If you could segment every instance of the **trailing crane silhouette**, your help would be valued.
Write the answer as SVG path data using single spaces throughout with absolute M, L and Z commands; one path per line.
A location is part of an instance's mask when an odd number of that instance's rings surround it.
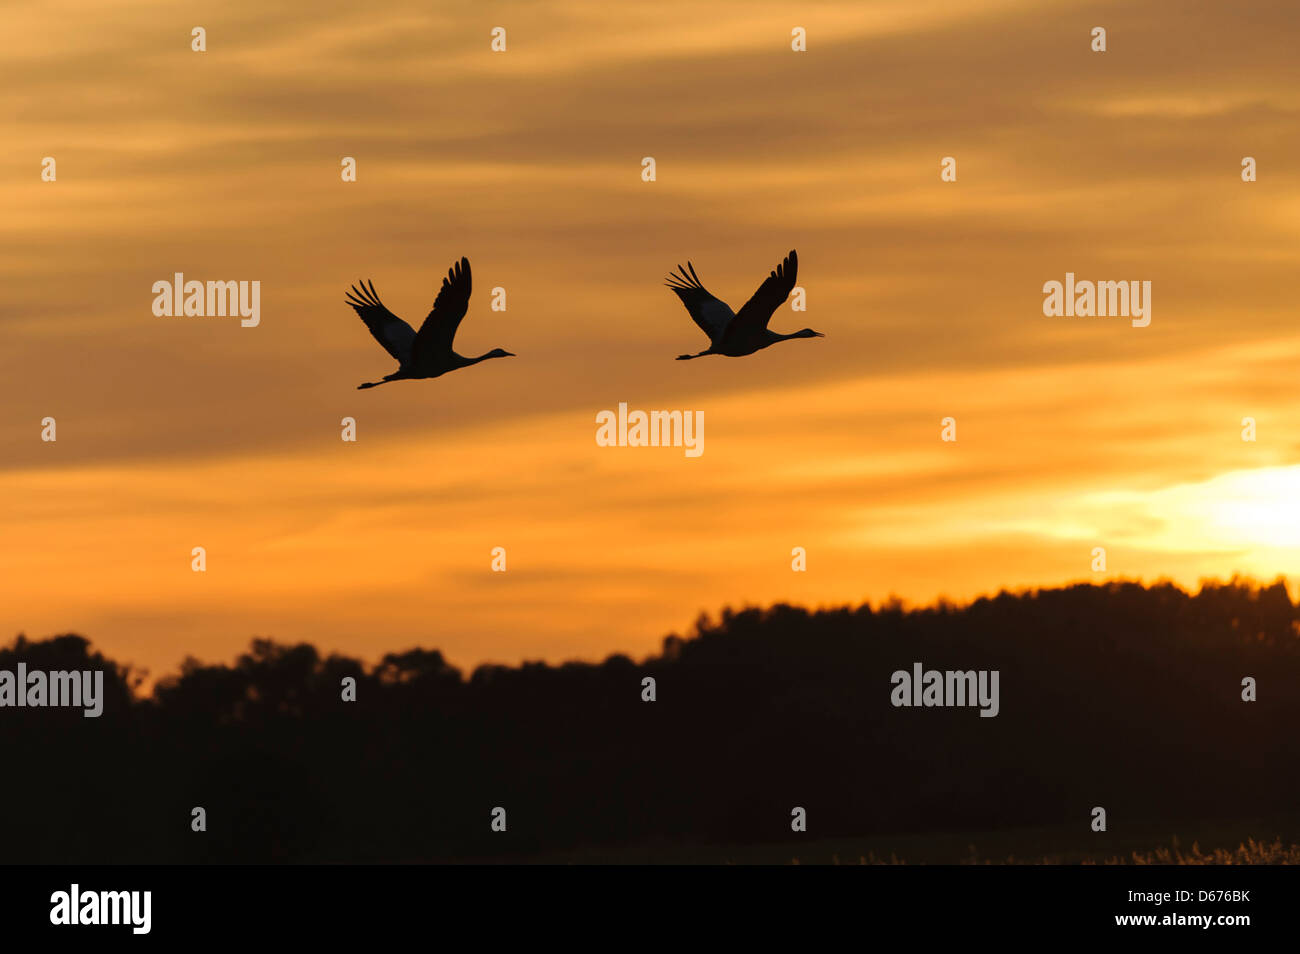
M 679 264 L 677 273 L 671 273 L 665 284 L 677 294 L 695 322 L 710 338 L 710 347 L 698 353 L 678 355 L 677 360 L 687 360 L 707 355 L 746 356 L 780 341 L 798 338 L 824 337 L 808 327 L 790 334 L 780 334 L 767 328 L 773 312 L 785 302 L 795 285 L 798 262 L 796 251 L 792 249 L 781 265 L 775 269 L 739 311 L 734 314 L 728 305 L 707 291 L 696 275 L 692 263 L 688 261 L 689 274 Z
M 417 332 L 406 322 L 387 309 L 378 298 L 372 283 L 360 282 L 360 287 L 352 286 L 346 300 L 357 312 L 373 336 L 399 364 L 398 370 L 383 377 L 380 381 L 360 384 L 357 389 L 366 389 L 394 380 L 432 378 L 489 359 L 515 355 L 499 347 L 477 357 L 466 357 L 454 352 L 452 345 L 458 327 L 466 313 L 471 292 L 471 273 L 469 260 L 464 257 L 447 272 L 433 306 Z

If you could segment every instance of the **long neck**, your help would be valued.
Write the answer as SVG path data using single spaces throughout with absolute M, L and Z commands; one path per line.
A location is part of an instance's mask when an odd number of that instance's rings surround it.
M 479 356 L 462 358 L 463 366 L 468 366 L 491 358 L 502 357 L 502 355 L 490 352 Z
M 808 338 L 820 336 L 810 329 L 803 329 L 789 334 L 781 334 L 768 331 L 771 336 L 770 341 L 778 341 L 802 338 Z

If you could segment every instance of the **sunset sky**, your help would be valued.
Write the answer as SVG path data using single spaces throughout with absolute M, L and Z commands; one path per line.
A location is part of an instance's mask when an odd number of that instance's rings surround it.
M 876 2 L 395 2 L 382 11 L 353 3 L 75 1 L 11 7 L 0 35 L 0 639 L 79 631 L 112 656 L 164 674 L 186 656 L 227 660 L 258 635 L 366 657 L 417 645 L 441 649 L 455 665 L 646 654 L 705 610 L 785 600 L 820 606 L 900 596 L 913 603 L 1077 580 L 1300 575 L 1300 330 L 1295 303 L 1300 250 L 1300 11 L 1291 3 L 880 0 Z M 501 347 L 518 354 L 436 379 L 355 390 L 396 368 L 343 299 L 350 283 L 369 278 L 387 306 L 418 328 L 448 267 L 463 254 L 473 263 L 474 293 L 456 345 L 466 355 Z M 772 328 L 824 332 L 740 359 L 672 360 L 708 343 L 662 280 L 688 257 L 709 290 L 738 308 L 792 247 L 809 310 L 778 310 Z M 198 280 L 260 280 L 262 321 L 154 317 L 152 284 L 177 272 Z M 1152 321 L 1043 317 L 1043 283 L 1077 278 L 1152 281 Z M 618 407 L 704 411 L 704 450 L 597 447 L 596 415 Z M 208 572 L 191 572 L 191 547 L 207 548 Z M 1090 51 L 1092 27 L 1108 29 L 1108 52 Z M 1242 156 L 1258 159 L 1258 182 L 1241 181 Z M 342 157 L 357 158 L 358 182 L 340 181 Z M 957 158 L 958 181 L 940 182 L 942 157 Z M 359 441 L 340 441 L 342 417 L 356 417 Z M 808 549 L 808 572 L 791 572 L 793 546 Z M 943 417 L 957 418 L 957 443 L 939 440 Z M 507 289 L 508 311 L 488 309 L 493 286 Z M 207 29 L 207 53 L 190 51 L 192 27 Z M 506 547 L 508 572 L 490 572 L 494 546 Z M 507 53 L 489 50 L 494 26 L 507 29 Z M 641 157 L 656 157 L 657 182 L 641 181 Z M 57 443 L 40 440 L 43 417 L 57 418 Z M 1107 573 L 1090 570 L 1094 546 L 1107 548 Z M 807 53 L 790 50 L 793 27 L 807 29 Z M 57 182 L 40 181 L 44 156 L 57 159 Z M 1257 420 L 1258 441 L 1240 439 L 1245 416 Z

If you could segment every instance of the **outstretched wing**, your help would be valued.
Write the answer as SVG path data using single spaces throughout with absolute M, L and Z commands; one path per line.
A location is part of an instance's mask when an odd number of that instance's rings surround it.
M 733 313 L 729 306 L 706 290 L 694 272 L 693 265 L 688 261 L 689 274 L 679 264 L 677 273 L 671 273 L 665 285 L 676 293 L 697 325 L 705 332 L 712 342 L 721 334 L 733 317 Z
M 732 329 L 737 334 L 754 334 L 766 328 L 772 315 L 788 298 L 795 285 L 798 264 L 796 251 L 792 250 L 782 263 L 764 281 L 736 315 Z
M 362 281 L 359 288 L 354 284 L 346 297 L 346 302 L 355 309 L 373 336 L 399 363 L 404 365 L 409 361 L 416 334 L 409 324 L 395 315 L 384 306 L 373 289 L 373 285 Z
M 459 325 L 467 311 L 471 290 L 471 269 L 467 258 L 463 258 L 449 270 L 443 281 L 432 309 L 425 319 L 415 337 L 413 356 L 417 364 L 431 357 L 449 354 L 452 349 L 452 343 Z

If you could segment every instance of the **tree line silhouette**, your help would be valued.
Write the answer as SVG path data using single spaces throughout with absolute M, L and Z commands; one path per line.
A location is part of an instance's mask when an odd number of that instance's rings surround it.
M 1296 809 L 1300 744 L 1300 611 L 1281 580 L 1267 586 L 1233 579 L 1189 593 L 1172 584 L 1079 585 L 920 608 L 891 603 L 812 611 L 783 604 L 701 617 L 688 637 L 667 636 L 660 653 L 640 662 L 618 654 L 597 663 L 483 665 L 466 677 L 433 649 L 390 653 L 374 666 L 312 647 L 255 640 L 233 666 L 189 661 L 145 695 L 142 674 L 99 653 L 80 635 L 17 641 L 0 651 L 0 669 L 105 669 L 104 714 L 87 720 L 79 709 L 0 709 L 1 808 L 7 823 L 0 860 L 9 863 L 260 862 L 408 862 L 529 857 L 618 846 L 751 844 L 889 833 L 1089 825 L 1092 806 L 1105 806 L 1111 829 L 1145 819 L 1246 818 Z M 933 669 L 1000 670 L 1000 715 L 981 719 L 976 708 L 894 708 L 890 675 L 918 661 Z M 790 831 L 794 806 L 807 809 L 808 834 Z M 206 808 L 207 832 L 190 831 L 193 806 Z M 506 808 L 507 832 L 490 831 L 490 811 Z M 1258 681 L 1258 702 L 1242 701 L 1242 678 Z M 342 701 L 343 678 L 355 678 L 357 702 Z M 656 701 L 642 701 L 644 678 L 655 679 Z

